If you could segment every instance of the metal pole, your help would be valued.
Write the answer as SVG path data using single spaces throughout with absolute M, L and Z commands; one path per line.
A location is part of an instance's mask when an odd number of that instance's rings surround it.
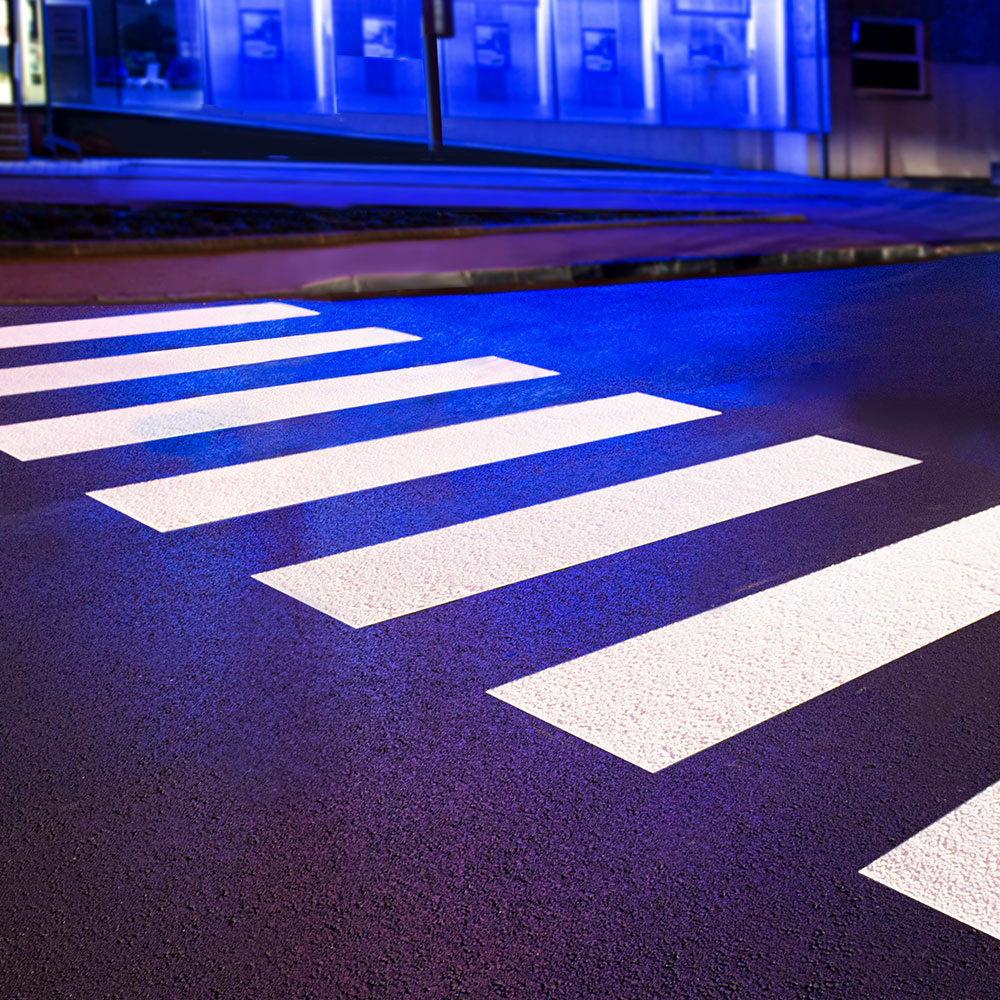
M 818 138 L 819 142 L 820 174 L 822 179 L 829 179 L 830 173 L 828 118 L 830 96 L 829 91 L 829 65 L 823 58 L 826 40 L 825 0 L 817 0 L 816 7 L 815 37 L 816 45 L 817 112 L 819 121 Z
M 439 64 L 433 4 L 433 0 L 422 0 L 422 23 L 423 51 L 425 70 L 428 135 L 428 149 L 433 153 L 439 152 L 443 144 Z
M 118 106 L 122 106 L 122 84 L 120 70 L 122 68 L 121 57 L 121 51 L 120 30 L 118 14 L 118 0 L 111 0 L 112 28 L 114 39 L 114 71 L 117 101 Z

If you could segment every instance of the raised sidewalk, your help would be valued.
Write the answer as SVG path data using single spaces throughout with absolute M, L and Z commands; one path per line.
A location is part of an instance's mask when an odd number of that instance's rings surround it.
M 0 256 L 0 303 L 51 303 L 197 301 L 271 297 L 332 298 L 429 291 L 476 291 L 892 263 L 1000 251 L 1000 199 L 902 188 L 879 182 L 823 181 L 774 173 L 408 165 L 154 160 L 0 163 L 0 200 L 95 204 L 292 204 L 308 206 L 398 205 L 755 213 L 742 219 L 586 224 L 440 232 L 354 233 L 329 239 L 317 236 L 150 242 L 140 244 L 38 246 Z

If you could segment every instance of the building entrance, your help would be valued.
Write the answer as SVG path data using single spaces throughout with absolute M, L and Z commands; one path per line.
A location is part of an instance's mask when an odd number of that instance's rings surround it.
M 42 0 L 0 0 L 0 105 L 11 106 L 19 104 L 43 104 L 46 98 L 46 80 Z

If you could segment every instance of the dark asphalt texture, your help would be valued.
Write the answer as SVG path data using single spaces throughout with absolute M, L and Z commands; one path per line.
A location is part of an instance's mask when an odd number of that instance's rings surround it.
M 903 267 L 504 294 L 312 304 L 322 316 L 273 324 L 0 350 L 0 365 L 18 365 L 376 324 L 420 335 L 421 342 L 229 369 L 0 399 L 0 423 L 193 395 L 492 354 L 560 371 L 562 376 L 33 462 L 0 456 L 0 999 L 17 1000 L 188 998 L 570 1000 L 706 1000 L 719 997 L 843 1000 L 995 1000 L 1000 994 L 1000 942 L 859 875 L 859 869 L 1000 778 L 1000 615 L 988 618 L 654 775 L 487 696 L 488 688 L 1000 503 L 1000 258 L 983 257 Z M 250 579 L 251 573 L 817 433 L 923 459 L 913 468 L 357 631 Z M 83 495 L 91 489 L 625 391 L 643 391 L 722 410 L 722 417 L 160 535 Z M 6 308 L 0 325 L 140 309 Z

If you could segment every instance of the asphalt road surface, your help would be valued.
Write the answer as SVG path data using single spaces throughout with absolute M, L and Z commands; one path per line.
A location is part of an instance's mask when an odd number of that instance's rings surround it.
M 906 267 L 475 296 L 195 307 L 0 310 L 0 753 L 0 998 L 15 1000 L 186 998 L 674 1000 L 726 997 L 997 1000 L 1000 970 L 1000 259 L 985 257 Z

